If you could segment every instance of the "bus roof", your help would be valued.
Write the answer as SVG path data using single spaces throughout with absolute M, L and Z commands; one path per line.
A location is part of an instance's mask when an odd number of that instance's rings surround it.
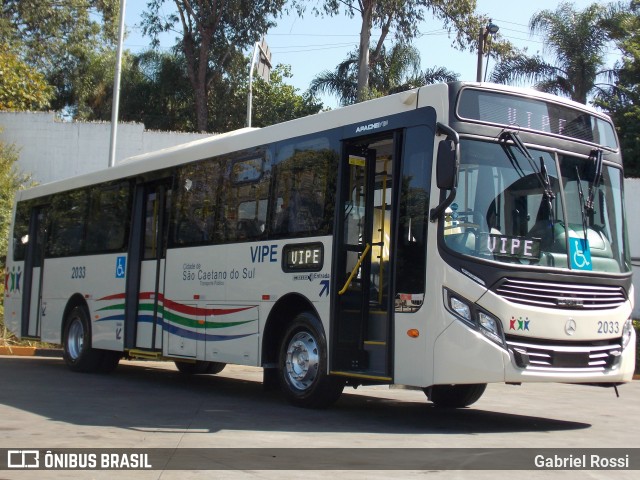
M 167 148 L 127 158 L 119 162 L 113 167 L 45 184 L 18 192 L 19 199 L 29 199 L 104 182 L 133 177 L 144 173 L 165 169 L 177 165 L 225 154 L 231 152 L 268 144 L 325 130 L 351 125 L 408 111 L 425 106 L 433 106 L 436 110 L 439 121 L 447 122 L 449 111 L 448 100 L 449 88 L 459 89 L 463 86 L 475 86 L 546 99 L 580 109 L 608 120 L 607 116 L 585 105 L 551 95 L 526 89 L 493 84 L 468 82 L 453 82 L 449 84 L 438 84 L 425 86 L 396 94 L 285 122 L 262 128 L 245 128 L 204 138 Z

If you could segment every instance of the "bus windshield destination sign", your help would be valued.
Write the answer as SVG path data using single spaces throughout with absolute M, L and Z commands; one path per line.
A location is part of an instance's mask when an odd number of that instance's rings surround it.
M 553 134 L 594 143 L 611 148 L 617 148 L 617 143 L 613 127 L 610 123 L 586 112 L 543 100 L 509 95 L 500 92 L 484 91 L 467 88 L 460 93 L 457 112 L 460 118 L 517 127 Z

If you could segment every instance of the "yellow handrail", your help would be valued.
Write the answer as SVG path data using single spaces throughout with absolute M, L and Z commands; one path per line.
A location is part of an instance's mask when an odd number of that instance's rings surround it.
M 371 244 L 367 244 L 362 254 L 358 260 L 345 284 L 342 289 L 337 293 L 342 296 L 348 288 L 361 265 L 364 259 L 371 249 Z

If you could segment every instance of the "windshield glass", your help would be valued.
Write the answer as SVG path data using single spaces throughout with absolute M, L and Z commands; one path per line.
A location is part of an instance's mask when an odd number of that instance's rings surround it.
M 595 160 L 552 153 L 532 148 L 528 149 L 533 161 L 513 144 L 462 140 L 461 145 L 461 158 L 456 199 L 446 211 L 443 232 L 446 245 L 458 253 L 497 262 L 600 272 L 626 272 L 630 270 L 624 226 L 621 170 L 605 165 L 598 181 L 594 181 Z M 592 208 L 587 208 L 588 198 L 592 198 Z

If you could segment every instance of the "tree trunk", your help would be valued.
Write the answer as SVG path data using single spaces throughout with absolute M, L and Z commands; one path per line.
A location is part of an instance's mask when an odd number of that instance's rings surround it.
M 366 0 L 362 2 L 363 9 L 362 12 L 362 23 L 360 37 L 358 71 L 357 102 L 365 101 L 368 96 L 369 78 L 369 53 L 371 33 L 373 8 L 376 0 Z

